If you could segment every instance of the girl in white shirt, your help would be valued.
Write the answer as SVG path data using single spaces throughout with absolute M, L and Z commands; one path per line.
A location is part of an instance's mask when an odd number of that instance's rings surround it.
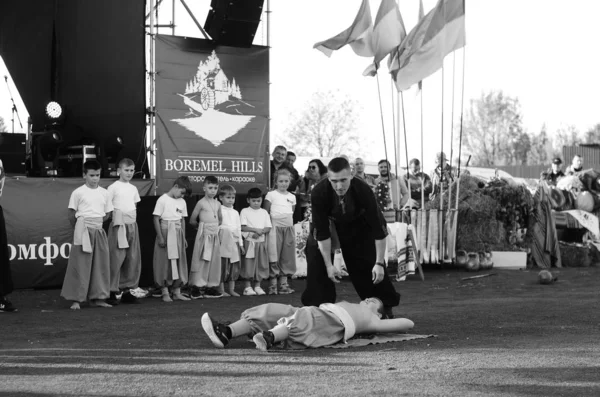
M 296 199 L 295 195 L 287 191 L 291 179 L 291 175 L 289 171 L 285 169 L 281 169 L 276 172 L 275 181 L 276 190 L 268 192 L 265 198 L 264 208 L 270 213 L 273 230 L 269 233 L 269 240 L 270 284 L 268 294 L 290 294 L 294 292 L 288 285 L 287 278 L 293 275 L 296 271 L 296 245 L 295 232 L 293 224 L 293 215 L 296 203 Z

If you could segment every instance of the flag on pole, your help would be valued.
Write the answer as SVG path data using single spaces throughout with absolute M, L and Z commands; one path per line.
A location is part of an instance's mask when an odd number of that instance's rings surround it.
M 384 58 L 398 47 L 406 36 L 406 32 L 400 11 L 398 5 L 395 0 L 382 0 L 374 23 L 372 45 L 375 53 L 373 63 L 367 67 L 363 73 L 364 76 L 374 76 L 377 72 L 380 63 Z
M 405 90 L 441 68 L 446 55 L 464 46 L 466 41 L 465 34 L 465 0 L 439 0 L 435 8 L 425 15 L 413 29 L 399 47 L 398 52 L 392 61 L 390 69 L 396 84 L 397 89 L 401 91 Z
M 424 17 L 424 11 L 423 4 L 422 0 L 419 0 L 419 8 L 418 21 L 421 21 Z M 422 89 L 422 81 L 421 79 L 418 83 L 418 91 L 419 93 Z
M 324 41 L 316 43 L 313 47 L 322 52 L 329 57 L 332 55 L 333 51 L 338 50 L 348 44 L 358 56 L 369 57 L 374 55 L 372 43 L 373 24 L 368 0 L 363 0 L 361 6 L 355 19 L 350 27 L 337 35 Z

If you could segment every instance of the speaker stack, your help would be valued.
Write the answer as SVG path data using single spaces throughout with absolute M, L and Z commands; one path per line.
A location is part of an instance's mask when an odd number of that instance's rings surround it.
M 264 0 L 211 0 L 211 9 L 208 14 L 204 27 L 207 32 L 212 38 L 217 45 L 223 45 L 235 47 L 251 47 L 259 24 L 263 8 Z
M 26 175 L 26 134 L 18 133 L 0 133 L 0 159 L 2 161 L 6 174 Z

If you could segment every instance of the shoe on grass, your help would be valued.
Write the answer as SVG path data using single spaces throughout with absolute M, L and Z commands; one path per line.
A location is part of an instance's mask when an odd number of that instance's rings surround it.
M 117 296 L 117 293 L 111 291 L 108 299 L 106 299 L 106 303 L 112 306 L 117 306 L 120 302 Z
M 254 289 L 251 288 L 253 287 L 246 287 L 243 292 L 243 295 L 246 296 L 256 296 L 257 294 Z
M 220 298 L 224 295 L 218 291 L 214 288 L 207 288 L 204 294 L 204 297 L 207 298 Z
M 191 292 L 189 295 L 190 298 L 194 300 L 199 299 L 203 299 L 204 297 L 204 291 L 201 289 L 197 287 L 192 287 Z
M 204 313 L 201 319 L 201 324 L 203 329 L 213 344 L 217 348 L 223 348 L 228 345 L 229 341 L 227 334 L 227 326 L 223 324 L 213 321 L 208 313 Z
M 269 295 L 276 295 L 278 294 L 278 290 L 276 285 L 272 285 L 269 287 L 268 294 Z
M 18 311 L 16 307 L 7 299 L 3 297 L 0 297 L 0 312 L 4 312 L 9 313 Z
M 254 290 L 256 294 L 256 295 L 263 296 L 261 295 L 266 295 L 266 292 L 259 286 L 258 286 L 254 288 Z
M 138 304 L 140 303 L 139 299 L 128 290 L 123 293 L 121 297 L 120 302 L 124 304 Z
M 283 285 L 279 287 L 278 294 L 286 295 L 287 294 L 291 294 L 295 292 L 293 289 L 289 288 L 289 286 L 287 285 Z
M 253 341 L 256 345 L 256 349 L 267 352 L 265 351 L 269 350 L 273 346 L 274 342 L 274 336 L 272 332 L 268 331 L 263 331 L 265 332 L 258 333 L 253 337 Z

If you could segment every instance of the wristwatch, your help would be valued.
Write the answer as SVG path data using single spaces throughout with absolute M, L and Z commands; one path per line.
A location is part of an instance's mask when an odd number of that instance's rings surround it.
M 378 265 L 384 268 L 386 267 L 385 263 L 383 262 L 375 262 L 375 265 Z

